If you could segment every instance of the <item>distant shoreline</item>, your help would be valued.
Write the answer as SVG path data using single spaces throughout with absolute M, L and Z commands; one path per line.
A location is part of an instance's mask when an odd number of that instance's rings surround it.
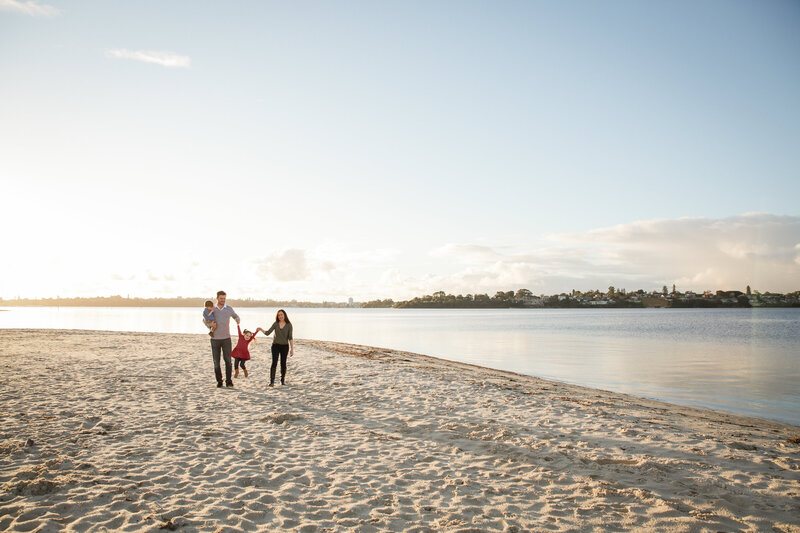
M 274 303 L 252 302 L 228 300 L 230 307 L 251 308 L 284 308 L 347 309 L 394 309 L 401 310 L 416 309 L 439 310 L 476 310 L 499 309 L 539 310 L 550 309 L 584 309 L 591 310 L 614 309 L 747 309 L 770 308 L 800 308 L 800 304 L 796 303 L 784 304 L 766 304 L 757 306 L 745 305 L 662 305 L 646 306 L 592 305 L 524 306 L 448 307 L 418 306 L 390 307 L 373 307 L 350 305 L 339 303 L 279 302 Z M 54 307 L 113 308 L 192 308 L 203 307 L 202 302 L 198 304 L 181 303 L 177 304 L 150 302 L 124 303 L 55 303 L 51 302 L 19 303 L 12 301 L 0 301 L 0 307 L 29 308 Z M 0 309 L 1 312 L 9 309 Z
M 630 292 L 612 287 L 606 292 L 596 291 L 564 293 L 553 295 L 535 295 L 527 289 L 503 292 L 499 291 L 493 296 L 482 294 L 453 295 L 439 291 L 432 294 L 401 301 L 387 299 L 356 302 L 351 298 L 346 302 L 324 301 L 320 302 L 245 298 L 241 299 L 229 298 L 227 303 L 234 307 L 251 308 L 255 307 L 326 308 L 388 308 L 411 309 L 484 309 L 537 308 L 541 309 L 586 308 L 739 308 L 762 307 L 800 307 L 800 291 L 784 294 L 751 292 L 748 285 L 746 292 L 736 291 L 706 291 L 701 294 L 673 290 L 669 292 L 666 286 L 660 291 L 646 292 L 642 290 Z M 11 300 L 0 299 L 0 307 L 188 307 L 203 307 L 210 298 L 199 297 L 144 298 L 115 295 L 109 296 L 58 298 L 18 298 Z

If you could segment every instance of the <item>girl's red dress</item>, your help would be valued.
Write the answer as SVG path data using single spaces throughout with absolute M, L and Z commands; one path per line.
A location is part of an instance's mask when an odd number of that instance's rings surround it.
M 256 337 L 254 333 L 249 340 L 246 340 L 241 330 L 239 325 L 237 323 L 238 339 L 237 344 L 231 353 L 232 358 L 237 358 L 245 360 L 250 360 L 250 356 L 248 347 L 250 342 Z

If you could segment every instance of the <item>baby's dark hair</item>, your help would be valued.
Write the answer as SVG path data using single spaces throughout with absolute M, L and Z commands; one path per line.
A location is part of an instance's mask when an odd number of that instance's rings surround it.
M 213 307 L 213 302 L 210 300 L 206 300 L 205 304 L 203 305 L 206 307 Z

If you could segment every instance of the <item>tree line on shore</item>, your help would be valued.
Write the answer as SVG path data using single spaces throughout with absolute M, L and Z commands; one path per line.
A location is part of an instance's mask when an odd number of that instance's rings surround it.
M 363 303 L 361 307 L 374 308 L 527 308 L 535 307 L 546 308 L 632 308 L 655 307 L 692 308 L 743 307 L 800 307 L 800 290 L 785 294 L 752 292 L 748 285 L 745 292 L 737 291 L 709 291 L 699 294 L 689 291 L 683 293 L 676 291 L 674 284 L 671 291 L 665 286 L 659 291 L 648 292 L 643 290 L 629 291 L 611 286 L 607 291 L 594 290 L 581 292 L 574 290 L 569 293 L 535 296 L 529 289 L 520 289 L 516 291 L 499 291 L 493 296 L 482 294 L 452 295 L 442 291 L 409 300 L 395 302 L 391 299 L 375 300 Z
M 432 294 L 414 298 L 410 300 L 396 302 L 390 299 L 376 300 L 363 303 L 361 307 L 372 308 L 379 307 L 386 308 L 390 307 L 399 308 L 498 308 L 525 307 L 526 299 L 535 298 L 528 289 L 521 289 L 517 291 L 498 291 L 492 298 L 486 294 L 480 294 L 454 295 L 439 291 Z

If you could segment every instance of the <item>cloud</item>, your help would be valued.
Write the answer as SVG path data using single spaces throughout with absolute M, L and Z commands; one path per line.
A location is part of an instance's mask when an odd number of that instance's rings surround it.
M 36 17 L 39 16 L 54 16 L 60 13 L 60 10 L 50 5 L 42 4 L 33 0 L 22 1 L 18 0 L 0 0 L 0 10 L 21 13 L 27 15 Z
M 108 49 L 105 55 L 110 58 L 130 59 L 150 63 L 155 63 L 165 67 L 178 68 L 189 68 L 191 63 L 190 57 L 176 54 L 171 52 L 159 51 L 150 51 L 142 50 L 136 51 L 124 49 Z
M 633 289 L 655 289 L 674 283 L 683 290 L 728 289 L 743 289 L 750 284 L 753 289 L 788 292 L 800 289 L 800 217 L 781 216 L 764 213 L 749 213 L 721 219 L 697 217 L 640 221 L 578 233 L 550 235 L 545 246 L 534 248 L 518 247 L 516 252 L 499 251 L 490 247 L 467 244 L 449 244 L 433 251 L 430 255 L 448 262 L 450 273 L 417 277 L 401 275 L 396 269 L 387 269 L 383 279 L 404 294 L 417 294 L 441 290 L 456 293 L 494 292 L 525 287 L 537 293 L 557 293 L 572 290 L 604 289 L 611 285 Z M 454 269 L 452 265 L 462 265 L 460 270 Z
M 246 270 L 240 279 L 252 280 L 243 286 L 251 291 L 256 287 L 262 297 L 344 301 L 349 297 L 360 298 L 370 298 L 374 295 L 385 295 L 392 289 L 379 282 L 380 275 L 387 266 L 395 263 L 400 251 L 388 248 L 357 248 L 351 243 L 327 242 L 310 249 L 291 249 L 248 261 Z
M 800 289 L 800 217 L 753 213 L 724 218 L 697 217 L 638 221 L 576 233 L 537 236 L 532 242 L 502 240 L 502 245 L 488 247 L 485 241 L 443 244 L 425 249 L 369 247 L 369 242 L 350 243 L 329 242 L 315 247 L 277 250 L 259 257 L 222 256 L 213 259 L 213 269 L 206 259 L 185 258 L 185 264 L 173 263 L 159 267 L 145 259 L 139 264 L 98 263 L 88 272 L 85 265 L 70 267 L 46 262 L 32 266 L 3 265 L 5 275 L 0 278 L 0 293 L 12 294 L 26 294 L 26 290 L 44 295 L 65 294 L 63 287 L 69 286 L 76 296 L 85 279 L 86 295 L 104 294 L 105 286 L 90 285 L 91 280 L 107 277 L 107 294 L 127 294 L 143 296 L 212 295 L 219 287 L 228 290 L 231 297 L 243 297 L 345 301 L 350 296 L 358 300 L 381 298 L 407 299 L 440 290 L 455 294 L 485 293 L 526 288 L 539 295 L 582 290 L 616 288 L 655 290 L 675 284 L 679 290 L 731 289 L 788 292 Z M 23 290 L 18 279 L 29 279 L 31 289 Z M 54 270 L 59 273 L 55 278 L 48 273 Z
M 259 275 L 283 282 L 294 281 L 301 281 L 307 279 L 309 275 L 305 251 L 297 249 L 289 249 L 281 253 L 273 254 L 256 262 Z
M 684 274 L 696 274 L 710 268 L 729 273 L 732 278 L 740 277 L 742 270 L 766 269 L 776 275 L 778 280 L 787 281 L 779 271 L 793 262 L 797 255 L 797 245 L 800 241 L 800 217 L 781 216 L 764 213 L 748 213 L 721 219 L 697 217 L 643 221 L 590 231 L 585 233 L 555 236 L 551 239 L 578 245 L 600 247 L 609 263 L 619 265 L 643 266 L 657 271 L 672 270 Z

